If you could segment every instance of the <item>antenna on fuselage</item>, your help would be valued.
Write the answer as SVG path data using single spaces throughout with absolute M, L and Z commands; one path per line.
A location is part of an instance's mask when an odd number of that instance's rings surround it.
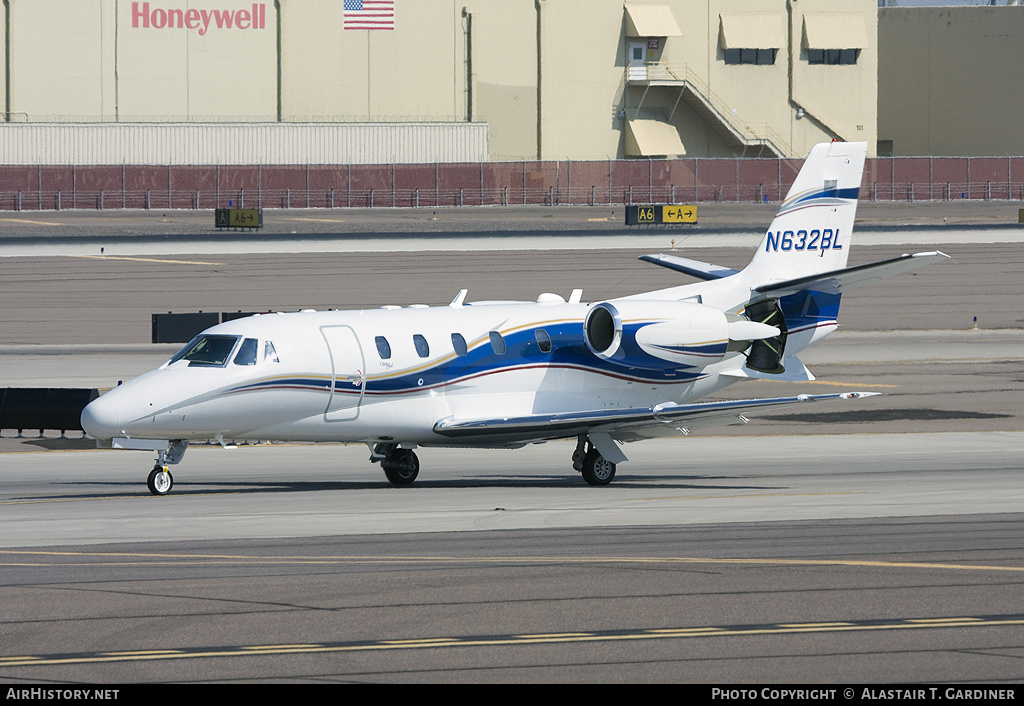
M 453 308 L 458 308 L 463 306 L 463 303 L 468 293 L 468 289 L 462 289 L 456 296 L 452 301 L 449 306 Z

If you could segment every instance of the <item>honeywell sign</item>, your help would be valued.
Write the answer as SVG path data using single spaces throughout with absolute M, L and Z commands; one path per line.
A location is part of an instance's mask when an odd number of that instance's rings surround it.
M 132 28 L 183 29 L 196 30 L 199 35 L 204 35 L 212 28 L 223 29 L 255 30 L 266 29 L 266 10 L 265 3 L 252 3 L 251 9 L 217 10 L 151 7 L 150 2 L 132 2 Z

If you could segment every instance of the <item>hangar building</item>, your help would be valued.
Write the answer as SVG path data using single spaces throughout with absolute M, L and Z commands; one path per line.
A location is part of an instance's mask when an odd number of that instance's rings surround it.
M 875 147 L 878 83 L 877 0 L 667 0 L 660 2 L 597 0 L 119 0 L 2 0 L 4 57 L 2 159 L 5 164 L 93 164 L 340 163 L 616 159 L 636 157 L 799 157 L 823 139 L 862 140 Z

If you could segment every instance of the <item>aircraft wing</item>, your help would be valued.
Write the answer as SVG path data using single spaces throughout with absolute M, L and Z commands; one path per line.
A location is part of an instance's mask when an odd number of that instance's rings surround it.
M 726 424 L 736 420 L 743 421 L 742 413 L 790 404 L 837 399 L 854 399 L 881 394 L 869 392 L 851 392 L 816 395 L 803 394 L 798 396 L 683 404 L 665 403 L 649 408 L 622 410 L 605 410 L 552 414 L 539 414 L 516 417 L 464 420 L 447 417 L 434 424 L 434 431 L 440 435 L 452 438 L 492 436 L 524 440 L 547 440 L 570 437 L 588 433 L 606 433 L 614 435 L 620 431 L 660 424 L 678 428 L 690 428 Z
M 755 288 L 756 292 L 780 297 L 810 289 L 820 291 L 834 293 L 860 286 L 900 273 L 950 258 L 947 254 L 937 251 L 912 254 L 905 254 L 896 258 L 813 275 L 781 282 L 768 284 Z
M 651 263 L 705 280 L 713 280 L 737 274 L 738 270 L 728 268 L 687 258 L 662 254 L 638 256 L 640 260 Z

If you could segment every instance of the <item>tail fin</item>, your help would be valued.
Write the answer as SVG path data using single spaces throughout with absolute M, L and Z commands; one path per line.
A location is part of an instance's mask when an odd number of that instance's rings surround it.
M 773 283 L 801 278 L 846 267 L 866 152 L 866 143 L 833 142 L 820 144 L 812 149 L 753 258 L 742 275 L 752 289 Z

